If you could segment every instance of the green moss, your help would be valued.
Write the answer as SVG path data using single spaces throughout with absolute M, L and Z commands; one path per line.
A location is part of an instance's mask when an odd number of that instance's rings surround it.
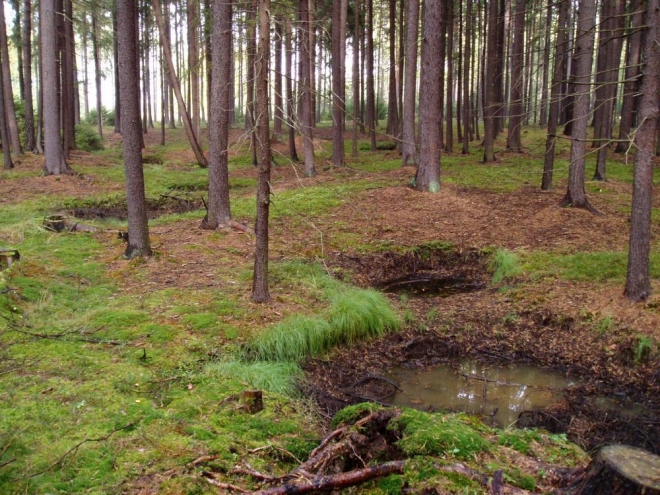
M 430 414 L 406 408 L 399 417 L 389 426 L 402 431 L 403 437 L 397 444 L 402 451 L 410 456 L 425 455 L 438 455 L 454 457 L 461 459 L 469 459 L 479 453 L 490 451 L 493 447 L 483 436 L 466 423 L 465 416 L 461 414 Z
M 337 428 L 342 425 L 351 424 L 355 422 L 362 417 L 373 412 L 380 410 L 383 407 L 375 403 L 365 402 L 343 408 L 343 409 L 335 414 L 332 421 L 333 428 Z
M 514 429 L 503 431 L 499 436 L 498 444 L 510 447 L 519 452 L 525 455 L 529 455 L 531 452 L 531 445 L 533 441 L 539 440 L 540 436 L 536 430 L 531 430 L 525 429 L 519 430 Z

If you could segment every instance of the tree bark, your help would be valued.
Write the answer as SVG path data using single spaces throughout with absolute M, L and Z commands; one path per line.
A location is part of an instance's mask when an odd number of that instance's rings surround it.
M 311 53 L 309 43 L 309 30 L 311 30 L 309 12 L 309 0 L 299 0 L 300 42 L 300 57 L 301 79 L 299 83 L 299 90 L 301 105 L 300 126 L 303 137 L 303 146 L 305 169 L 305 174 L 309 177 L 314 177 L 317 173 L 314 164 L 313 135 L 313 129 L 314 125 L 312 107 L 312 99 L 310 81 L 310 59 Z
M 419 0 L 407 0 L 406 27 L 406 61 L 404 79 L 403 133 L 402 134 L 402 166 L 413 165 L 417 165 L 417 152 L 415 130 L 415 117 L 416 95 L 418 45 L 419 21 Z
M 3 78 L 4 84 L 2 89 L 2 93 L 4 100 L 5 113 L 9 134 L 9 143 L 14 154 L 19 155 L 23 153 L 20 142 L 18 125 L 16 115 L 11 80 L 10 63 L 4 9 L 0 9 L 0 37 L 1 63 L 1 69 L 3 73 Z
M 140 117 L 139 96 L 139 81 L 135 76 L 138 66 L 136 35 L 137 20 L 136 19 L 133 0 L 117 0 L 117 20 L 120 76 L 119 80 L 122 122 L 122 137 L 125 167 L 128 216 L 128 242 L 124 256 L 128 259 L 151 255 L 146 207 L 142 161 L 141 141 L 142 133 Z
M 114 133 L 121 133 L 121 100 L 119 90 L 119 64 L 118 41 L 117 18 L 117 13 L 116 0 L 113 4 L 112 16 L 113 30 L 113 48 L 115 91 L 115 120 Z
M 293 89 L 292 58 L 292 32 L 290 20 L 287 17 L 285 27 L 285 75 L 286 97 L 286 110 L 289 144 L 289 156 L 292 161 L 298 162 L 299 158 L 297 154 L 295 139 L 295 107 Z
M 575 67 L 573 117 L 573 123 L 572 127 L 568 190 L 561 204 L 565 206 L 569 206 L 593 210 L 588 201 L 586 195 L 584 182 L 585 170 L 585 159 L 591 81 L 591 73 L 593 57 L 594 31 L 596 12 L 596 0 L 580 0 L 576 33 L 576 40 L 574 58 Z
M 63 30 L 62 33 L 60 58 L 61 80 L 61 110 L 63 143 L 63 147 L 65 158 L 69 158 L 69 150 L 76 150 L 75 135 L 75 88 L 74 65 L 74 52 L 73 9 L 72 0 L 63 0 L 64 10 L 62 16 L 61 25 Z
M 5 110 L 4 98 L 0 98 L 0 138 L 2 141 L 2 145 L 4 169 L 7 170 L 14 168 L 14 165 L 12 161 L 10 149 L 10 142 Z M 0 69 L 0 88 L 4 88 L 4 79 L 2 71 Z
M 521 129 L 524 109 L 523 102 L 523 64 L 525 20 L 525 0 L 515 0 L 516 7 L 514 19 L 514 26 L 511 59 L 511 85 L 510 106 L 509 125 L 507 141 L 507 149 L 513 151 L 521 151 L 522 147 L 521 140 Z
M 569 0 L 560 0 L 559 4 L 558 25 L 556 37 L 556 41 L 552 84 L 549 109 L 548 122 L 548 135 L 547 133 L 544 161 L 544 167 L 541 186 L 542 190 L 548 190 L 552 189 L 555 151 L 559 118 L 561 109 L 562 75 L 566 60 L 570 55 L 568 51 L 567 44 L 568 38 L 567 34 L 569 17 Z M 548 0 L 551 4 L 553 0 Z
M 496 117 L 498 104 L 497 87 L 498 55 L 498 0 L 491 0 L 488 4 L 488 25 L 487 48 L 487 60 L 485 73 L 484 132 L 484 151 L 483 162 L 487 163 L 495 161 L 494 143 L 497 131 Z
M 269 102 L 268 94 L 270 47 L 270 0 L 259 0 L 258 18 L 259 22 L 259 38 L 256 62 L 257 118 L 256 122 L 259 148 L 258 153 L 259 158 L 258 171 L 257 200 L 257 215 L 255 227 L 256 240 L 252 298 L 253 302 L 262 303 L 271 300 L 268 288 L 268 271 L 269 233 L 268 225 L 269 219 L 271 158 L 270 137 L 268 116 Z
M 651 233 L 651 217 L 654 158 L 656 133 L 660 112 L 660 0 L 648 0 L 646 18 L 647 31 L 645 35 L 643 59 L 644 68 L 640 90 L 641 96 L 639 115 L 640 123 L 635 134 L 634 143 L 636 147 L 631 220 L 631 227 L 625 295 L 631 300 L 638 301 L 646 299 L 651 292 L 649 260 Z
M 93 7 L 92 14 L 92 31 L 91 35 L 95 72 L 96 102 L 97 118 L 97 129 L 99 136 L 103 137 L 103 125 L 101 85 L 102 79 L 101 65 L 99 41 L 98 40 L 98 11 Z
M 25 148 L 34 153 L 35 147 L 35 127 L 33 101 L 32 62 L 32 13 L 31 0 L 24 0 L 23 32 L 24 30 L 23 39 L 24 80 L 25 96 Z
M 352 153 L 352 157 L 355 158 L 358 156 L 358 123 L 360 119 L 359 111 L 360 107 L 360 56 L 359 43 L 360 21 L 360 0 L 355 0 L 354 13 L 353 51 L 352 84 L 353 98 Z
M 345 70 L 345 61 L 342 48 L 346 44 L 345 29 L 345 25 L 342 24 L 342 20 L 345 16 L 343 10 L 346 3 L 342 0 L 333 0 L 332 7 L 332 37 L 331 41 L 332 49 L 332 108 L 333 130 L 333 166 L 340 167 L 344 165 L 344 142 L 343 138 L 345 118 L 344 113 L 344 102 L 342 98 L 342 74 Z
M 396 0 L 389 0 L 389 77 L 388 108 L 387 133 L 397 138 L 399 133 L 398 98 L 396 76 L 397 72 L 396 55 Z
M 625 142 L 631 138 L 630 134 L 634 121 L 636 104 L 639 100 L 638 92 L 640 75 L 641 74 L 639 65 L 641 52 L 641 48 L 642 26 L 644 18 L 644 12 L 641 0 L 634 0 L 631 4 L 632 18 L 627 43 L 626 64 L 624 80 L 624 92 L 621 113 L 618 141 L 615 152 L 620 153 L 627 152 L 630 148 L 631 142 Z
M 200 62 L 199 51 L 199 5 L 198 0 L 187 0 L 187 15 L 188 57 L 189 79 L 191 98 L 190 104 L 191 110 L 192 128 L 196 139 L 199 140 L 200 132 L 200 87 L 199 66 Z
M 209 110 L 209 167 L 208 210 L 206 218 L 202 221 L 202 228 L 214 229 L 227 224 L 231 217 L 230 206 L 228 160 L 229 120 L 229 93 L 231 57 L 232 17 L 232 2 L 228 0 L 213 1 L 212 70 L 211 106 Z
M 550 52 L 552 25 L 553 0 L 548 0 L 548 3 L 546 7 L 546 14 L 543 59 L 543 70 L 541 88 L 541 95 L 540 116 L 539 123 L 540 127 L 546 127 L 548 122 L 548 87 L 550 68 Z
M 193 129 L 193 125 L 185 105 L 176 73 L 172 58 L 171 50 L 165 35 L 165 29 L 161 7 L 159 0 L 152 0 L 159 31 L 161 43 L 164 53 L 167 65 L 170 82 L 176 96 L 178 104 L 179 112 L 182 117 L 187 137 L 199 165 L 205 168 L 208 167 L 208 162 L 197 140 Z
M 415 183 L 417 190 L 437 193 L 440 189 L 440 167 L 441 139 L 440 122 L 442 117 L 440 112 L 442 92 L 437 83 L 440 77 L 440 66 L 443 62 L 443 55 L 441 49 L 441 25 L 442 0 L 426 0 L 425 13 L 423 17 L 423 32 L 421 58 L 420 93 L 420 143 L 419 164 Z
M 56 0 L 41 0 L 40 18 L 41 26 L 40 30 L 41 42 L 42 72 L 43 80 L 42 84 L 45 156 L 45 174 L 50 175 L 72 174 L 73 172 L 67 164 L 63 154 L 60 136 L 59 96 L 57 92 L 59 74 L 56 56 L 57 46 L 57 39 Z
M 282 80 L 283 76 L 282 71 L 282 56 L 283 36 L 282 17 L 276 17 L 274 21 L 275 27 L 274 58 L 274 125 L 273 132 L 277 139 L 281 136 L 283 128 L 283 93 Z
M 471 130 L 471 111 L 470 107 L 471 103 L 470 92 L 470 76 L 471 54 L 471 45 L 472 13 L 472 1 L 467 1 L 466 17 L 465 40 L 465 45 L 463 61 L 463 132 L 463 141 L 462 154 L 469 154 L 469 145 Z
M 447 29 L 446 56 L 447 71 L 446 78 L 447 82 L 446 89 L 445 120 L 446 118 L 445 129 L 445 133 L 444 148 L 447 153 L 453 153 L 453 88 L 454 90 L 453 81 L 454 77 L 453 64 L 454 38 L 454 1 L 446 1 L 445 8 Z
M 367 97 L 366 120 L 366 124 L 370 139 L 370 147 L 371 151 L 377 151 L 376 136 L 376 107 L 375 96 L 374 73 L 374 57 L 373 34 L 374 30 L 373 25 L 373 0 L 366 0 L 366 25 L 365 29 L 366 45 L 366 87 Z

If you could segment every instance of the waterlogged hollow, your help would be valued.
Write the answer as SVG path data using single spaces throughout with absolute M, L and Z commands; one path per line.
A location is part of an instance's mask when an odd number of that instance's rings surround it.
M 484 417 L 494 425 L 505 428 L 515 423 L 522 411 L 538 408 L 545 408 L 561 399 L 563 389 L 580 384 L 578 380 L 566 377 L 560 373 L 529 365 L 519 365 L 508 367 L 495 367 L 486 365 L 473 360 L 465 360 L 450 366 L 444 366 L 420 370 L 397 368 L 390 370 L 389 377 L 399 385 L 400 390 L 387 400 L 393 404 L 425 410 L 430 409 L 460 411 Z

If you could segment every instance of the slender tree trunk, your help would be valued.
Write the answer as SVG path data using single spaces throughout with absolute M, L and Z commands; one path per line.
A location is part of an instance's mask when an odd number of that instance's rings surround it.
M 574 98 L 572 140 L 570 158 L 568 191 L 561 205 L 592 210 L 586 196 L 584 184 L 586 143 L 589 112 L 590 88 L 591 71 L 593 58 L 594 30 L 596 11 L 596 0 L 581 0 L 578 15 L 574 60 L 575 64 L 575 85 L 576 91 Z
M 471 52 L 471 48 L 470 44 L 471 40 L 472 18 L 472 1 L 467 1 L 466 18 L 465 45 L 463 64 L 463 115 L 464 129 L 462 154 L 469 154 L 469 145 L 471 130 L 471 116 L 470 107 L 471 103 L 470 92 L 470 78 Z
M 317 173 L 314 164 L 313 135 L 313 126 L 312 97 L 310 83 L 310 61 L 311 53 L 309 43 L 309 30 L 311 30 L 309 12 L 309 0 L 300 0 L 299 5 L 300 37 L 300 65 L 301 79 L 299 85 L 299 91 L 301 103 L 301 107 L 300 126 L 303 137 L 303 147 L 305 167 L 305 174 L 310 177 L 314 177 Z
M 25 91 L 23 47 L 24 44 L 22 31 L 21 10 L 21 4 L 20 0 L 9 0 L 14 10 L 14 21 L 12 37 L 12 43 L 16 49 L 19 89 L 19 96 L 22 102 L 25 98 Z
M 2 61 L 1 66 L 3 77 L 4 85 L 2 89 L 4 100 L 5 115 L 9 133 L 9 143 L 14 154 L 19 155 L 23 153 L 20 143 L 19 132 L 14 103 L 9 60 L 9 54 L 4 9 L 0 9 L 0 48 Z
M 42 85 L 45 152 L 45 174 L 50 175 L 73 174 L 64 157 L 60 137 L 59 96 L 57 92 L 57 81 L 59 74 L 56 56 L 58 43 L 57 23 L 56 0 L 40 0 L 40 25 L 42 74 L 43 80 Z
M 446 58 L 447 70 L 446 80 L 447 80 L 445 113 L 446 125 L 445 123 L 446 135 L 444 142 L 444 148 L 447 153 L 453 153 L 453 147 L 453 82 L 454 78 L 453 67 L 454 35 L 454 0 L 445 1 L 445 8 L 447 28 Z
M 398 138 L 399 130 L 398 97 L 396 79 L 396 13 L 396 0 L 389 0 L 389 77 L 388 108 L 387 133 Z
M 257 0 L 252 0 L 248 8 L 246 17 L 247 47 L 247 79 L 246 90 L 247 94 L 246 103 L 246 129 L 249 133 L 250 137 L 253 165 L 257 166 L 258 162 L 257 151 L 256 147 L 255 118 L 256 107 L 255 102 L 255 72 L 256 42 L 256 18 Z
M 72 0 L 64 0 L 63 25 L 63 34 L 61 58 L 60 64 L 62 73 L 61 78 L 62 126 L 62 130 L 64 142 L 64 150 L 65 158 L 69 158 L 69 150 L 76 150 L 75 135 L 75 88 L 74 65 L 74 52 L 73 9 Z
M 648 0 L 647 5 L 646 24 L 648 30 L 645 34 L 644 51 L 645 66 L 641 85 L 640 124 L 635 134 L 635 144 L 636 148 L 629 252 L 625 296 L 634 301 L 645 300 L 651 292 L 649 259 L 651 235 L 651 219 L 655 137 L 660 111 L 659 107 L 660 99 L 660 0 Z
M 97 119 L 97 129 L 99 136 L 103 137 L 102 126 L 103 128 L 102 100 L 101 87 L 102 79 L 101 64 L 100 49 L 98 39 L 98 11 L 94 8 L 92 11 L 92 33 L 91 33 L 93 53 L 95 72 L 96 103 Z
M 9 135 L 5 113 L 4 99 L 0 97 L 0 139 L 2 140 L 2 144 L 4 169 L 7 170 L 14 168 L 14 165 L 12 161 L 9 142 Z M 4 87 L 4 78 L 1 69 L 0 72 L 0 88 Z
M 119 51 L 120 79 L 119 79 L 122 119 L 122 138 L 124 154 L 128 215 L 128 243 L 124 256 L 129 259 L 151 255 L 146 207 L 142 161 L 141 141 L 142 133 L 140 118 L 139 95 L 139 82 L 135 76 L 138 66 L 136 31 L 137 22 L 133 0 L 117 0 L 117 23 L 119 43 Z
M 488 26 L 487 49 L 487 58 L 485 84 L 484 123 L 484 153 L 483 162 L 487 163 L 495 161 L 494 143 L 497 132 L 497 124 L 496 120 L 498 103 L 497 86 L 498 56 L 498 0 L 491 0 L 488 4 Z
M 119 62 L 118 43 L 117 20 L 117 0 L 114 0 L 112 13 L 113 31 L 113 51 L 114 65 L 115 109 L 115 122 L 114 133 L 121 133 L 121 100 L 119 92 Z
M 344 142 L 343 138 L 345 117 L 344 116 L 344 102 L 342 99 L 342 73 L 345 69 L 345 60 L 342 56 L 342 46 L 345 46 L 345 26 L 342 26 L 343 10 L 345 3 L 343 0 L 334 0 L 332 6 L 332 85 L 333 91 L 332 100 L 333 104 L 332 108 L 333 128 L 333 164 L 336 168 L 345 165 L 344 156 Z
M 640 72 L 639 63 L 640 61 L 641 49 L 642 25 L 644 20 L 644 13 L 641 0 L 633 0 L 631 4 L 632 18 L 627 46 L 625 76 L 624 77 L 624 91 L 619 132 L 618 141 L 615 152 L 620 153 L 627 152 L 630 148 L 631 143 L 625 141 L 630 139 L 631 130 L 633 125 L 635 112 L 635 103 L 638 99 L 637 92 L 638 94 Z
M 275 106 L 274 111 L 274 127 L 273 132 L 278 140 L 282 133 L 283 113 L 282 62 L 283 30 L 281 17 L 277 17 L 274 21 L 275 27 L 274 60 L 274 102 Z
M 417 65 L 419 21 L 419 0 L 407 0 L 406 29 L 406 59 L 404 79 L 403 133 L 402 136 L 402 166 L 413 165 L 417 164 L 417 156 L 415 129 L 415 111 L 416 99 Z
M 255 227 L 256 242 L 252 298 L 254 302 L 262 303 L 271 300 L 268 288 L 269 216 L 270 194 L 270 178 L 271 156 L 268 114 L 269 103 L 268 98 L 268 81 L 270 50 L 270 0 L 259 0 L 259 37 L 256 72 L 257 84 L 257 127 L 259 147 L 258 183 L 257 188 L 257 217 Z
M 193 132 L 197 140 L 199 140 L 200 132 L 200 97 L 199 66 L 200 62 L 199 51 L 199 5 L 198 0 L 187 0 L 187 29 L 189 79 L 191 90 L 191 115 Z
M 207 215 L 202 224 L 202 228 L 214 229 L 227 224 L 231 218 L 230 205 L 228 160 L 229 116 L 229 88 L 231 69 L 232 5 L 231 0 L 213 1 L 212 74 L 211 106 L 209 110 L 209 170 L 208 209 Z
M 419 164 L 415 182 L 416 188 L 421 191 L 436 192 L 440 191 L 440 169 L 441 139 L 440 122 L 442 118 L 440 110 L 443 93 L 437 82 L 440 77 L 440 67 L 443 62 L 443 54 L 441 50 L 441 34 L 442 0 L 426 0 L 425 12 L 423 18 L 423 33 L 421 53 L 420 98 L 420 143 Z
M 25 146 L 27 150 L 34 152 L 36 147 L 35 142 L 35 129 L 33 99 L 32 68 L 32 13 L 31 0 L 24 0 L 24 5 L 23 28 L 24 33 L 23 38 L 24 43 L 23 48 L 24 70 L 25 100 Z
M 366 25 L 365 29 L 366 43 L 366 85 L 367 97 L 366 124 L 370 139 L 371 151 L 377 151 L 376 136 L 376 105 L 375 96 L 374 73 L 374 56 L 373 37 L 374 33 L 373 24 L 373 0 L 366 0 Z
M 569 0 L 560 0 L 559 5 L 558 26 L 557 30 L 554 62 L 552 84 L 550 99 L 548 122 L 548 134 L 546 139 L 546 143 L 544 161 L 544 168 L 541 187 L 543 191 L 552 189 L 555 151 L 559 118 L 561 109 L 561 94 L 563 81 L 562 76 L 566 58 L 570 57 L 570 53 L 568 50 L 568 39 L 567 32 L 569 28 L 568 24 L 569 18 Z M 548 8 L 552 8 L 550 4 Z
M 356 158 L 358 155 L 358 123 L 360 119 L 359 111 L 360 105 L 360 56 L 359 43 L 360 21 L 360 0 L 355 0 L 354 15 L 353 51 L 353 65 L 352 69 L 353 73 L 352 87 L 353 97 L 353 122 L 352 129 L 353 133 L 352 138 L 352 157 Z
M 514 151 L 521 151 L 522 147 L 521 140 L 521 129 L 524 109 L 523 102 L 523 63 L 524 41 L 525 11 L 525 0 L 516 0 L 516 9 L 514 19 L 514 26 L 511 60 L 512 65 L 511 82 L 510 112 L 509 119 L 509 128 L 507 140 L 507 149 Z
M 540 127 L 546 127 L 548 114 L 548 87 L 550 67 L 550 51 L 552 27 L 552 7 L 555 1 L 551 0 L 547 0 L 545 29 L 544 42 L 541 95 L 540 119 L 539 122 Z
M 199 165 L 203 167 L 207 167 L 208 163 L 196 138 L 193 128 L 192 122 L 186 108 L 176 74 L 169 45 L 165 36 L 165 32 L 163 19 L 160 2 L 159 0 L 152 0 L 159 31 L 160 35 L 161 44 L 163 48 L 167 65 L 170 82 L 175 92 L 179 108 L 179 112 L 183 119 L 187 136 L 196 158 Z
M 295 108 L 293 86 L 292 61 L 293 50 L 292 47 L 292 33 L 290 20 L 286 17 L 285 30 L 285 75 L 286 97 L 286 109 L 289 144 L 289 154 L 292 161 L 298 162 L 299 160 L 297 153 L 295 139 Z
M 88 118 L 90 112 L 89 97 L 89 71 L 88 48 L 89 27 L 88 23 L 87 14 L 83 12 L 82 17 L 82 27 L 80 37 L 82 45 L 83 69 L 83 89 L 85 113 L 85 118 Z

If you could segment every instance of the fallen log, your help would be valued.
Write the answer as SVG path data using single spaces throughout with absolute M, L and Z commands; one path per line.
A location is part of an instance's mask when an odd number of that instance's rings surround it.
M 277 495 L 300 494 L 318 491 L 324 491 L 340 489 L 361 484 L 374 479 L 392 474 L 402 474 L 404 469 L 405 461 L 400 460 L 398 461 L 392 461 L 382 464 L 376 466 L 368 467 L 334 475 L 329 475 L 323 476 L 291 482 L 287 482 L 281 485 L 255 492 L 256 495 Z

